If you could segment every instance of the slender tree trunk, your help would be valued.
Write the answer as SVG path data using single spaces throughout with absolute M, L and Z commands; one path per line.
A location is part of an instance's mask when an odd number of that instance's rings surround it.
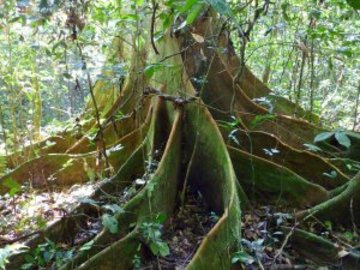
M 358 90 L 356 96 L 355 102 L 354 115 L 353 127 L 352 129 L 354 132 L 357 128 L 358 122 L 359 124 L 358 119 L 358 114 L 360 99 L 359 101 L 360 97 L 360 81 L 359 79 L 358 86 Z

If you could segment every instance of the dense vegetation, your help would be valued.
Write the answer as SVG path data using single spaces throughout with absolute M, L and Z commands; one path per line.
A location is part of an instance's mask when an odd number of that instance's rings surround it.
M 0 267 L 6 269 L 176 269 L 259 269 L 291 269 L 295 267 L 314 269 L 318 267 L 357 269 L 360 263 L 359 242 L 360 200 L 360 107 L 360 82 L 358 77 L 360 64 L 360 7 L 356 0 L 325 0 L 313 1 L 291 0 L 250 0 L 84 1 L 12 0 L 0 2 L 0 33 L 2 62 L 0 73 Z

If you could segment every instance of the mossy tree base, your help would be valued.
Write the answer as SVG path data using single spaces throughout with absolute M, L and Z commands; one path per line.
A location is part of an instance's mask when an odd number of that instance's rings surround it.
M 219 22 L 206 12 L 192 28 L 188 28 L 176 38 L 168 34 L 159 46 L 160 56 L 149 54 L 146 60 L 135 54 L 141 59 L 140 63 L 161 61 L 165 68 L 158 71 L 152 81 L 131 77 L 138 83 L 130 83 L 119 98 L 108 106 L 104 128 L 105 140 L 111 166 L 116 173 L 112 177 L 101 182 L 91 198 L 97 200 L 101 197 L 114 196 L 133 183 L 133 176 L 148 174 L 145 185 L 129 200 L 122 205 L 124 212 L 117 214 L 118 232 L 112 234 L 104 227 L 95 238 L 90 248 L 78 252 L 74 258 L 60 269 L 132 269 L 132 260 L 136 254 L 146 260 L 143 249 L 149 245 L 142 237 L 140 227 L 145 222 L 152 222 L 160 215 L 165 215 L 167 222 L 186 200 L 185 191 L 189 187 L 201 193 L 207 204 L 219 219 L 203 240 L 187 266 L 188 269 L 230 269 L 232 254 L 240 248 L 241 230 L 240 225 L 241 209 L 250 208 L 256 194 L 262 194 L 268 203 L 280 203 L 305 210 L 297 215 L 305 223 L 310 216 L 338 221 L 350 206 L 351 211 L 349 223 L 359 224 L 360 187 L 359 174 L 351 180 L 335 164 L 323 157 L 305 150 L 303 144 L 312 142 L 314 136 L 323 130 L 306 121 L 307 113 L 299 108 L 295 112 L 305 119 L 295 119 L 287 115 L 294 113 L 290 103 L 282 99 L 276 101 L 278 105 L 273 113 L 256 103 L 251 98 L 270 95 L 271 91 L 264 85 L 246 68 L 244 73 L 238 77 L 239 59 L 229 50 L 218 50 L 231 46 Z M 0 178 L 0 182 L 10 178 L 20 182 L 29 180 L 38 185 L 46 184 L 52 178 L 58 186 L 88 180 L 88 169 L 101 171 L 104 167 L 104 161 L 86 135 L 75 142 L 63 135 L 64 139 L 55 147 L 41 151 L 41 155 L 24 163 L 8 174 Z M 68 216 L 58 221 L 40 234 L 29 239 L 27 243 L 32 249 L 47 238 L 57 243 L 65 240 L 70 244 L 78 232 L 76 224 L 82 223 L 83 215 L 99 215 L 92 205 L 82 203 Z M 24 261 L 24 253 L 12 258 L 9 269 L 18 269 Z M 223 122 L 230 123 L 233 115 L 240 121 L 230 130 L 224 127 Z M 211 45 L 194 41 L 190 33 L 202 36 Z M 149 173 L 146 168 L 145 161 L 156 163 L 156 170 Z M 123 119 L 111 120 L 117 110 L 128 116 Z M 329 179 L 325 174 L 335 170 L 337 179 Z M 191 83 L 198 77 L 203 78 L 205 83 L 198 85 Z M 257 116 L 271 115 L 266 121 L 256 121 Z M 148 93 L 144 90 L 150 86 L 160 91 Z M 231 143 L 229 136 L 230 132 L 240 143 Z M 323 246 L 333 253 L 333 247 L 327 243 Z M 276 149 L 271 156 L 263 150 Z M 332 196 L 334 189 L 340 190 L 336 196 Z M 318 251 L 311 248 L 311 256 Z M 300 236 L 301 241 L 307 241 L 305 237 Z M 301 232 L 295 234 L 295 239 Z

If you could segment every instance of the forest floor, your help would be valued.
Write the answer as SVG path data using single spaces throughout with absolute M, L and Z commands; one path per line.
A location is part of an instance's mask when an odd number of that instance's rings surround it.
M 336 225 L 329 222 L 322 223 L 319 221 L 314 221 L 307 227 L 300 227 L 290 211 L 272 206 L 259 206 L 250 211 L 243 212 L 242 217 L 242 227 L 243 231 L 242 235 L 243 257 L 243 261 L 246 265 L 246 269 L 342 269 L 340 265 L 320 265 L 312 261 L 308 260 L 292 247 L 291 240 L 292 235 L 295 229 L 302 229 L 323 237 L 345 250 L 350 247 L 359 246 L 360 240 L 355 231 L 349 231 L 345 228 Z M 286 233 L 281 229 L 286 227 L 291 229 Z M 344 257 L 347 253 L 344 251 Z M 291 212 L 295 212 L 294 208 Z
M 300 228 L 292 214 L 297 209 L 287 209 L 279 206 L 261 205 L 254 205 L 252 210 L 243 211 L 241 220 L 242 224 L 242 236 L 241 243 L 242 249 L 233 255 L 234 264 L 250 270 L 255 269 L 341 269 L 341 265 L 332 265 L 322 266 L 306 259 L 293 249 L 290 240 L 295 229 L 303 229 L 325 238 L 345 250 L 350 248 L 359 247 L 360 240 L 355 227 L 350 230 L 329 222 L 322 223 L 318 221 L 310 222 L 307 228 Z M 0 197 L 0 249 L 6 245 L 23 242 L 34 234 L 39 233 L 50 224 L 69 214 L 78 203 L 84 202 L 91 203 L 91 199 L 86 199 L 93 191 L 97 184 L 85 184 L 83 185 L 75 185 L 67 190 L 59 191 L 47 189 L 40 191 L 35 191 L 28 187 L 23 188 L 23 192 L 12 196 L 6 195 Z M 146 262 L 141 262 L 139 269 L 184 269 L 195 253 L 202 240 L 220 218 L 205 205 L 201 192 L 193 193 L 187 192 L 185 203 L 175 213 L 161 228 L 161 239 L 168 245 L 170 254 L 164 257 L 154 257 L 150 250 L 142 248 L 143 254 L 145 254 Z M 66 243 L 55 249 L 72 250 L 72 254 L 86 242 L 92 239 L 103 227 L 100 214 L 89 218 L 81 230 L 71 244 Z M 124 203 L 131 192 L 129 188 L 119 194 L 119 204 Z M 94 202 L 102 208 L 114 210 L 114 204 Z M 281 229 L 285 227 L 290 228 L 287 234 Z

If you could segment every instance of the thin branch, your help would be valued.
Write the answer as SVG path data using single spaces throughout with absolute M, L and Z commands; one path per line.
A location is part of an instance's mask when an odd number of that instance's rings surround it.
M 84 58 L 80 44 L 77 41 L 77 45 L 79 52 L 80 56 L 82 60 L 85 65 L 87 75 L 87 79 L 90 95 L 94 106 L 96 123 L 98 128 L 98 135 L 100 146 L 100 152 L 103 156 L 105 161 L 106 170 L 106 174 L 110 173 L 109 172 L 110 167 L 111 169 L 108 157 L 106 151 L 106 147 L 104 137 L 103 128 L 101 123 L 99 110 L 97 104 L 90 75 L 89 71 L 86 66 L 85 58 Z
M 156 47 L 154 39 L 155 19 L 156 21 L 156 13 L 158 6 L 158 4 L 153 1 L 153 10 L 151 22 L 151 27 L 150 31 L 151 39 L 151 44 L 155 53 L 158 55 L 159 55 L 159 52 Z
M 286 236 L 280 248 L 275 255 L 273 259 L 273 263 L 275 263 L 277 259 L 282 253 L 290 238 L 293 234 L 298 224 L 299 223 L 295 220 L 294 224 L 289 232 Z

